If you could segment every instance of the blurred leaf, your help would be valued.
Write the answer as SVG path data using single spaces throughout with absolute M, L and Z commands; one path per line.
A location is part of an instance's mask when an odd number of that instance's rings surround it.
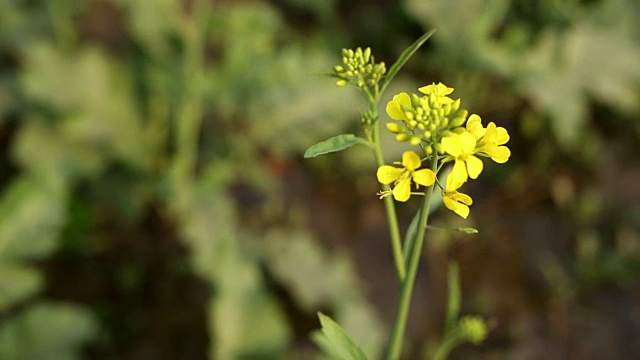
M 341 151 L 354 145 L 358 143 L 362 143 L 367 144 L 367 141 L 365 139 L 359 138 L 352 134 L 341 134 L 316 144 L 308 148 L 304 155 L 305 158 L 309 158 L 328 153 Z
M 403 52 L 397 60 L 391 67 L 384 78 L 380 86 L 380 94 L 382 94 L 391 81 L 416 51 L 432 36 L 435 31 L 435 29 L 426 33 L 419 38 L 411 45 L 406 49 Z
M 355 343 L 337 323 L 327 316 L 319 312 L 318 315 L 323 329 L 312 334 L 312 338 L 317 345 L 322 348 L 325 353 L 332 356 L 333 358 L 343 360 L 366 360 L 367 358 L 362 349 L 355 344 Z
M 90 47 L 72 55 L 61 51 L 49 44 L 38 43 L 31 46 L 25 56 L 26 68 L 21 77 L 22 88 L 30 102 L 42 105 L 59 113 L 55 121 L 40 119 L 34 111 L 28 118 L 27 133 L 19 136 L 25 138 L 17 144 L 17 157 L 26 168 L 44 167 L 49 169 L 57 167 L 67 173 L 74 168 L 79 174 L 71 172 L 70 175 L 94 174 L 105 160 L 116 159 L 135 167 L 143 167 L 147 165 L 151 148 L 143 135 L 142 124 L 133 106 L 133 95 L 130 74 L 120 68 L 120 64 L 99 49 Z M 48 139 L 53 132 L 56 137 Z
M 448 294 L 447 303 L 446 326 L 445 333 L 452 331 L 457 326 L 461 303 L 461 288 L 459 276 L 459 268 L 456 262 L 453 261 L 449 263 L 448 280 Z
M 131 34 L 148 50 L 156 56 L 162 56 L 168 49 L 168 40 L 171 34 L 180 25 L 181 1 L 173 0 L 160 0 L 156 1 L 136 0 L 114 0 L 127 7 Z
M 40 289 L 42 284 L 42 279 L 37 271 L 21 265 L 15 264 L 0 260 L 0 311 L 27 297 L 32 295 Z
M 81 359 L 79 351 L 83 345 L 97 334 L 97 325 L 89 313 L 74 306 L 58 304 L 41 303 L 30 307 L 23 312 L 7 320 L 0 328 L 0 358 L 11 360 L 46 360 L 50 359 L 63 360 Z
M 55 247 L 58 233 L 62 227 L 65 219 L 64 189 L 62 184 L 56 184 L 55 173 L 48 177 L 35 175 L 22 177 L 16 180 L 6 190 L 0 202 L 0 260 L 5 259 L 15 260 L 25 258 L 34 259 L 48 255 Z
M 386 330 L 376 311 L 366 298 L 363 287 L 350 257 L 326 252 L 318 241 L 304 230 L 293 231 L 288 230 L 274 230 L 265 235 L 265 246 L 266 264 L 271 274 L 290 291 L 297 304 L 305 311 L 314 312 L 321 308 L 330 307 L 335 309 L 335 316 L 364 350 L 374 359 L 381 353 L 386 334 Z
M 290 335 L 285 316 L 264 285 L 257 257 L 245 248 L 247 236 L 238 229 L 236 209 L 225 188 L 228 177 L 225 173 L 225 164 L 217 163 L 205 168 L 204 175 L 192 186 L 188 205 L 184 218 L 182 231 L 191 249 L 191 262 L 195 272 L 216 288 L 216 294 L 209 305 L 212 316 L 209 323 L 210 333 L 215 335 L 210 352 L 211 358 L 228 359 L 256 356 L 269 356 L 280 353 L 289 342 Z

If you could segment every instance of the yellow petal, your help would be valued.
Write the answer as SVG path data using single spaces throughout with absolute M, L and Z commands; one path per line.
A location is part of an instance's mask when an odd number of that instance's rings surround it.
M 473 134 L 476 139 L 479 139 L 485 135 L 485 131 L 486 131 L 482 126 L 481 122 L 481 118 L 477 114 L 473 114 L 468 118 L 466 126 L 466 130 L 472 134 Z
M 465 131 L 459 135 L 459 139 L 461 146 L 462 150 L 462 154 L 471 154 L 475 148 L 476 146 L 477 140 L 475 136 L 469 132 Z
M 482 171 L 483 169 L 483 165 L 482 161 L 478 158 L 474 156 L 470 156 L 468 157 L 467 157 L 465 162 L 469 177 L 473 178 L 471 179 L 476 179 Z
M 447 195 L 446 194 L 443 198 L 443 202 L 447 208 L 453 211 L 457 214 L 465 219 L 468 217 L 469 213 L 469 209 L 466 205 L 459 203 L 456 201 L 452 199 Z
M 453 167 L 452 171 L 450 175 L 448 175 L 452 177 L 452 184 L 456 184 L 456 185 L 460 186 L 467 181 L 468 177 L 467 169 L 464 161 L 456 160 Z
M 404 170 L 402 169 L 387 165 L 383 165 L 378 168 L 377 173 L 377 178 L 380 183 L 385 184 L 389 184 L 397 180 L 401 175 Z
M 443 151 L 455 157 L 459 157 L 462 153 L 462 146 L 458 134 L 454 134 L 446 137 L 443 137 L 441 141 L 441 147 Z
M 410 184 L 410 179 L 406 178 L 406 179 L 401 180 L 394 188 L 392 192 L 394 199 L 401 202 L 405 202 L 410 198 L 411 188 Z
M 402 156 L 403 160 L 402 161 L 402 165 L 407 169 L 411 171 L 415 170 L 421 166 L 421 160 L 419 156 L 419 155 L 412 151 L 405 151 Z
M 386 107 L 386 111 L 389 116 L 390 117 L 395 120 L 405 120 L 406 118 L 404 114 L 405 110 L 404 111 L 403 106 L 409 107 L 411 105 L 411 101 L 409 95 L 403 92 L 394 96 L 392 100 L 388 102 Z
M 435 174 L 432 170 L 428 169 L 417 170 L 413 175 L 413 181 L 418 184 L 425 186 L 430 186 L 434 184 L 435 182 Z
M 428 85 L 417 89 L 422 93 L 429 96 L 433 91 L 438 96 L 442 96 L 447 95 L 453 92 L 455 88 L 450 88 L 445 85 L 441 83 Z
M 506 129 L 502 127 L 497 127 L 494 122 L 490 122 L 487 127 L 486 132 L 485 139 L 485 143 L 493 143 L 498 145 L 502 145 L 507 143 L 510 139 L 508 133 Z
M 455 177 L 454 177 L 451 172 L 447 177 L 446 186 L 446 191 L 449 192 L 453 192 L 462 186 L 463 182 L 456 181 Z
M 468 195 L 463 193 L 455 192 L 451 197 L 453 198 L 452 199 L 460 203 L 467 205 L 472 205 L 473 202 L 471 197 Z
M 491 159 L 498 163 L 503 163 L 507 162 L 511 154 L 510 149 L 505 146 L 498 146 L 495 152 L 491 154 Z

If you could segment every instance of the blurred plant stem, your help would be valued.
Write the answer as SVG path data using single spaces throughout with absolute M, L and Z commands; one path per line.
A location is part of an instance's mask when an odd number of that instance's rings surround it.
M 400 358 L 402 351 L 402 347 L 410 308 L 410 304 L 423 246 L 432 197 L 434 186 L 431 186 L 425 189 L 422 207 L 420 210 L 420 216 L 417 231 L 415 235 L 414 244 L 409 255 L 409 261 L 406 276 L 402 282 L 400 296 L 393 328 L 390 339 L 389 348 L 387 356 L 387 360 L 396 360 Z M 438 164 L 438 156 L 432 156 L 432 170 L 436 172 Z M 385 199 L 392 199 L 388 195 Z
M 383 198 L 389 227 L 394 261 L 399 282 L 402 284 L 405 279 L 406 273 L 405 262 L 402 249 L 402 245 L 400 232 L 393 197 L 387 196 Z M 370 112 L 371 116 L 374 120 L 371 126 L 371 139 L 369 139 L 373 144 L 376 161 L 378 167 L 383 166 L 385 163 L 380 143 L 380 134 L 377 109 L 377 103 L 379 102 L 380 94 L 376 94 L 375 98 L 368 97 L 370 105 Z M 383 185 L 383 191 L 390 191 L 390 185 Z
M 75 31 L 71 13 L 70 0 L 52 0 L 47 2 L 50 16 L 51 19 L 55 37 L 59 47 L 66 50 L 72 49 L 75 45 L 77 40 L 77 35 Z
M 173 160 L 172 175 L 174 189 L 176 193 L 178 210 L 184 209 L 188 206 L 189 194 L 197 163 L 200 125 L 203 117 L 203 83 L 205 66 L 204 61 L 206 43 L 208 35 L 209 21 L 211 14 L 209 1 L 199 0 L 193 3 L 190 12 L 185 11 L 181 15 L 178 28 L 184 42 L 184 50 L 182 82 L 182 97 L 178 107 L 176 130 L 176 153 Z

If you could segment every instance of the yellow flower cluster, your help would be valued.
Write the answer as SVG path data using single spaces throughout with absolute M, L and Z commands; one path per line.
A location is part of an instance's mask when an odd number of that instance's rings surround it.
M 473 114 L 467 118 L 468 111 L 459 108 L 460 100 L 454 100 L 447 96 L 455 90 L 440 83 L 426 86 L 418 90 L 425 96 L 411 95 L 401 92 L 388 102 L 386 110 L 391 119 L 402 121 L 404 127 L 397 123 L 392 122 L 387 124 L 387 129 L 396 135 L 396 140 L 408 142 L 413 145 L 419 145 L 428 159 L 437 161 L 439 170 L 444 163 L 453 162 L 453 168 L 447 178 L 444 188 L 439 183 L 443 196 L 443 201 L 446 207 L 462 217 L 467 219 L 472 199 L 467 195 L 457 191 L 469 178 L 476 179 L 483 170 L 483 163 L 479 157 L 488 157 L 498 163 L 505 163 L 511 155 L 510 150 L 504 145 L 510 140 L 507 130 L 491 122 L 484 128 L 480 116 Z M 411 182 L 427 187 L 436 184 L 436 173 L 430 169 L 419 169 L 423 162 L 415 151 L 406 151 L 403 156 L 401 167 L 385 165 L 378 168 L 377 177 L 381 184 L 393 184 L 392 194 L 395 200 L 405 202 L 411 197 Z

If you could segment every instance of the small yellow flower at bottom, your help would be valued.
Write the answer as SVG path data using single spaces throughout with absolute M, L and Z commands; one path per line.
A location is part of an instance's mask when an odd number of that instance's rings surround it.
M 469 195 L 458 192 L 457 190 L 463 183 L 455 180 L 457 179 L 451 173 L 447 178 L 446 189 L 442 192 L 443 198 L 443 202 L 447 208 L 453 211 L 460 216 L 465 219 L 468 217 L 470 211 L 468 206 L 472 205 L 472 199 Z
M 429 186 L 433 185 L 435 181 L 435 173 L 429 169 L 416 170 L 421 166 L 421 160 L 419 155 L 412 151 L 405 151 L 402 157 L 402 168 L 386 165 L 380 166 L 377 171 L 377 178 L 380 183 L 385 184 L 389 184 L 394 183 L 394 187 L 392 193 L 395 200 L 403 202 L 407 201 L 410 197 L 411 193 L 411 183 L 412 181 L 418 185 Z

